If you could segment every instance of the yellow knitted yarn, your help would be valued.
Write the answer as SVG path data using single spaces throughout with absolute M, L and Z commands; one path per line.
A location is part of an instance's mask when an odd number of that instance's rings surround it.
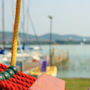
M 16 13 L 15 20 L 14 29 L 13 36 L 12 47 L 12 51 L 11 62 L 11 66 L 16 66 L 16 57 L 17 51 L 17 47 L 18 33 L 19 26 L 20 16 L 20 12 L 21 4 L 21 0 L 17 0 L 16 7 Z

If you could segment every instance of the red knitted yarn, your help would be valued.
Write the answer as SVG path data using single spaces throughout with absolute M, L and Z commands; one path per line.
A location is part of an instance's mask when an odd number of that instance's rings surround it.
M 36 78 L 33 77 L 25 74 L 19 71 L 18 70 L 17 74 L 14 75 L 14 78 L 12 77 L 9 78 L 9 80 L 3 80 L 5 81 L 0 80 L 0 89 L 9 90 L 29 90 L 27 89 L 31 87 L 30 86 L 36 81 Z M 2 72 L 6 70 L 7 69 L 9 68 L 5 65 L 1 64 L 0 65 L 0 72 Z M 66 88 L 65 90 L 67 90 Z
M 4 69 L 4 70 L 8 68 L 6 65 L 0 64 L 0 69 Z
M 19 71 L 18 72 L 18 73 L 14 75 L 14 78 L 12 77 L 9 78 L 9 80 L 3 80 L 5 81 L 0 80 L 0 87 L 1 89 L 10 90 L 28 90 L 29 87 L 34 83 L 36 79 L 35 78 L 25 74 Z M 2 72 L 6 70 L 7 69 L 9 68 L 5 65 L 1 64 L 0 65 L 0 72 Z

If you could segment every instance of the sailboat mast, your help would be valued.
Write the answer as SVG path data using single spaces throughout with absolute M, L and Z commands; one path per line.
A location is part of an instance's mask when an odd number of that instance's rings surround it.
M 5 27 L 5 23 L 4 16 L 5 15 L 4 12 L 4 0 L 2 0 L 2 47 L 4 50 L 4 44 L 5 46 L 4 39 L 4 32 L 5 28 L 3 27 Z
M 28 23 L 29 19 L 28 21 L 29 15 L 30 8 L 29 10 L 30 6 L 30 0 L 28 0 L 27 11 L 27 16 L 28 14 L 27 19 L 27 30 L 29 30 L 29 21 Z
M 14 10 L 14 6 L 13 2 L 14 4 L 13 0 L 12 1 L 12 7 L 11 5 L 12 9 L 11 8 L 12 16 L 12 20 L 13 18 L 12 23 L 13 21 L 12 26 L 13 27 L 14 19 L 13 8 Z M 12 29 L 13 29 L 14 28 L 12 28 Z
M 23 28 L 24 26 L 25 22 L 24 24 L 25 21 L 24 20 L 25 20 L 24 11 L 24 0 L 21 1 L 23 1 Z M 24 28 L 23 29 L 24 31 Z
M 22 0 L 23 6 L 23 34 L 24 34 L 25 28 L 25 19 L 24 8 L 24 0 Z M 24 36 L 23 38 L 24 44 L 25 42 L 25 38 L 24 40 L 25 36 Z

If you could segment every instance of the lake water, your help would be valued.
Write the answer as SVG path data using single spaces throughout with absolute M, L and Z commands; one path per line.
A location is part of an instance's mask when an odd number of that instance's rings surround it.
M 61 65 L 58 73 L 58 77 L 73 77 L 78 78 L 79 77 L 84 78 L 82 77 L 86 78 L 90 78 L 90 45 L 59 45 L 57 46 L 52 46 L 54 47 L 58 47 L 61 51 L 66 50 L 68 50 L 69 54 L 69 63 L 67 64 L 67 68 L 66 68 L 64 69 Z M 42 45 L 41 48 L 43 49 L 42 53 L 44 54 L 48 54 L 48 52 L 49 46 L 47 45 Z
M 66 50 L 69 52 L 69 61 L 66 68 L 65 68 L 61 65 L 58 72 L 58 77 L 64 77 L 62 78 L 66 77 L 70 77 L 71 79 L 71 77 L 78 78 L 90 78 L 90 45 L 54 45 L 51 47 L 54 47 L 58 49 L 60 53 L 64 53 L 62 52 Z M 42 48 L 41 53 L 41 54 L 45 55 L 48 55 L 49 53 L 49 45 L 41 45 L 40 47 Z M 37 45 L 31 45 L 31 47 L 35 47 Z

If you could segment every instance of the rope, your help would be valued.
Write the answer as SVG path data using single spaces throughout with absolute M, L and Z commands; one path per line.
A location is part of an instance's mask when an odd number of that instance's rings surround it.
M 18 32 L 19 25 L 20 15 L 20 10 L 21 4 L 21 0 L 17 0 L 16 11 L 15 21 L 14 28 L 13 36 L 12 47 L 12 54 L 11 61 L 11 65 L 14 66 L 16 65 L 16 56 L 17 50 L 17 46 Z

